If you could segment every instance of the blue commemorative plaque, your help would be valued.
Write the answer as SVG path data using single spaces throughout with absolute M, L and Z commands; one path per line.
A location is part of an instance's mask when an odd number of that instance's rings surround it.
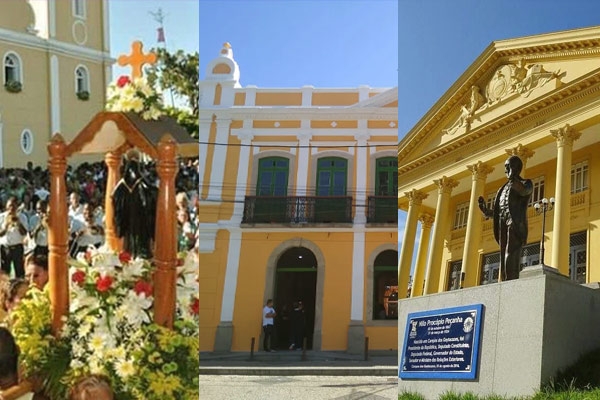
M 399 377 L 405 379 L 458 379 L 471 380 L 475 379 L 477 374 L 481 321 L 483 307 L 482 303 L 473 305 L 419 312 L 408 314 L 402 354 L 399 369 Z

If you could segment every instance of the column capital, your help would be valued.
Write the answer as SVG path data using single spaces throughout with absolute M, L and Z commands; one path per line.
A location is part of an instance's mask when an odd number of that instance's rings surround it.
M 535 152 L 519 143 L 517 146 L 509 149 L 505 149 L 506 152 L 508 156 L 517 156 L 522 160 L 524 164 L 526 163 L 527 159 L 531 158 L 535 153 Z
M 443 176 L 441 179 L 434 180 L 434 182 L 438 188 L 440 194 L 441 193 L 447 193 L 447 194 L 451 193 L 452 189 L 458 186 L 458 181 L 450 177 Z
M 217 127 L 229 127 L 232 121 L 232 118 L 229 116 L 224 116 L 220 117 L 217 117 L 216 119 Z
M 311 141 L 313 133 L 312 132 L 310 129 L 306 129 L 304 130 L 300 130 L 296 135 L 297 138 L 300 143 Z
M 473 175 L 473 179 L 478 180 L 484 180 L 488 177 L 486 176 L 491 173 L 494 169 L 494 168 L 486 164 L 481 161 L 479 161 L 475 164 L 469 165 L 467 165 L 467 169 L 471 171 Z
M 419 215 L 419 220 L 424 228 L 431 228 L 435 220 L 433 216 L 431 214 L 427 213 L 423 213 Z
M 550 130 L 552 136 L 556 138 L 558 147 L 565 146 L 563 145 L 568 145 L 572 146 L 573 142 L 581 136 L 581 132 L 577 131 L 568 124 L 565 124 L 565 126 L 561 128 L 554 130 Z
M 243 143 L 250 143 L 254 137 L 253 131 L 248 129 L 240 129 L 232 131 L 234 132 L 231 133 L 236 136 Z
M 421 205 L 423 200 L 427 198 L 428 194 L 423 192 L 416 189 L 414 189 L 409 192 L 404 192 L 404 193 L 409 200 L 409 204 L 410 206 L 417 205 Z

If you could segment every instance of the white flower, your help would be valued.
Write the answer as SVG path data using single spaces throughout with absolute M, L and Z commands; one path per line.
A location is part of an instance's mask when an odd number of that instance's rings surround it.
M 145 264 L 144 260 L 139 258 L 135 258 L 134 260 L 130 261 L 126 267 L 124 267 L 121 274 L 121 278 L 125 281 L 126 280 L 135 280 L 131 278 L 137 278 L 143 276 L 145 269 L 146 264 Z
M 115 365 L 117 374 L 123 379 L 125 379 L 132 375 L 136 372 L 133 362 L 129 360 L 119 360 Z
M 120 307 L 119 313 L 126 313 L 128 323 L 134 326 L 139 327 L 143 323 L 151 323 L 146 310 L 152 306 L 152 298 L 146 298 L 143 294 L 139 296 L 134 291 L 129 291 L 122 304 Z

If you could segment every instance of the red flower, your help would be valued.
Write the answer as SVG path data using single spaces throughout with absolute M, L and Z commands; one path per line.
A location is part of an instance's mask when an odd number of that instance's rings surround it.
M 183 266 L 185 263 L 185 259 L 183 258 L 178 258 L 177 261 L 177 266 Z
M 146 297 L 150 297 L 152 294 L 152 284 L 143 280 L 140 280 L 135 283 L 134 290 L 134 292 L 138 295 L 144 293 Z
M 199 299 L 196 298 L 192 303 L 190 306 L 190 310 L 194 315 L 198 315 L 199 313 Z
M 131 82 L 130 78 L 127 76 L 123 75 L 118 78 L 117 83 L 116 83 L 119 88 L 123 88 L 123 87 Z
M 128 263 L 131 261 L 132 257 L 128 252 L 122 251 L 124 252 L 119 253 L 119 261 L 122 263 Z
M 113 278 L 109 276 L 103 276 L 105 277 L 100 276 L 96 281 L 96 287 L 99 292 L 105 292 L 109 290 L 113 282 Z
M 71 278 L 73 282 L 80 286 L 84 283 L 86 275 L 84 271 L 78 270 L 74 272 Z

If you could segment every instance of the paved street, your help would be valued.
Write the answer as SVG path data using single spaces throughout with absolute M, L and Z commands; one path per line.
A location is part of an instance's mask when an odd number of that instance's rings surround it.
M 303 400 L 371 400 L 398 399 L 397 378 L 393 377 L 339 376 L 252 376 L 229 375 L 200 375 L 200 399 L 213 400 Z

